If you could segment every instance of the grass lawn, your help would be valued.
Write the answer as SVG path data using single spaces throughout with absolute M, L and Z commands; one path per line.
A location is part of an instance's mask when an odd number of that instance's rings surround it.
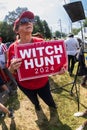
M 51 91 L 54 99 L 58 107 L 57 110 L 49 109 L 49 107 L 40 99 L 39 98 L 42 109 L 40 112 L 36 112 L 33 106 L 33 105 L 23 93 L 18 89 L 17 91 L 17 95 L 12 96 L 8 101 L 7 106 L 7 107 L 11 107 L 15 110 L 14 111 L 15 118 L 11 120 L 7 115 L 5 118 L 0 118 L 0 130 L 74 130 L 85 121 L 86 121 L 86 116 L 85 118 L 81 117 L 78 118 L 73 116 L 74 113 L 78 111 L 78 105 L 76 95 L 76 89 L 77 87 L 80 101 L 80 111 L 85 111 L 87 107 L 87 88 L 83 88 L 80 84 L 82 79 L 82 77 L 78 76 L 77 79 L 76 86 L 74 86 L 73 91 L 73 96 L 70 95 L 72 84 L 65 86 L 65 90 L 66 88 L 69 92 L 64 91 L 64 90 L 59 88 L 60 87 L 68 83 L 72 83 L 70 82 L 74 81 L 74 75 L 71 78 L 68 73 L 69 72 L 67 72 L 62 75 L 58 75 L 52 76 L 49 77 L 51 87 Z M 75 74 L 77 67 L 77 63 L 76 63 L 74 71 L 74 74 Z

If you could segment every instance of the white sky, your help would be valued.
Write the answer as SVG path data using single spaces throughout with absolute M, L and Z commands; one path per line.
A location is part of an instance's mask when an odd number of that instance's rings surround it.
M 70 27 L 70 22 L 69 22 L 70 20 L 66 12 L 63 7 L 64 3 L 65 5 L 64 0 L 0 0 L 0 20 L 1 22 L 4 18 L 6 14 L 7 16 L 8 12 L 10 12 L 14 10 L 18 8 L 16 7 L 26 7 L 36 15 L 38 15 L 39 16 L 41 20 L 46 20 L 49 26 L 52 30 L 52 31 L 56 31 L 56 30 L 60 31 L 60 24 L 59 20 L 61 19 L 61 24 L 63 32 L 67 32 L 66 33 L 69 31 Z

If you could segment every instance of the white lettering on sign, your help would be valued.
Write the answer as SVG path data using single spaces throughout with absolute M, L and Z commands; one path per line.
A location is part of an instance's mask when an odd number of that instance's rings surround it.
M 54 46 L 40 47 L 36 48 L 36 51 L 35 48 L 29 49 L 19 50 L 20 54 L 23 59 L 28 58 L 32 57 L 30 56 L 36 57 L 38 52 L 40 56 L 43 56 L 44 54 L 44 50 L 46 54 L 49 55 L 54 54 L 58 54 L 58 51 L 60 51 L 60 53 L 63 53 L 63 50 L 61 45 L 60 44 L 57 48 L 57 45 L 54 45 Z
M 60 53 L 63 53 L 63 50 L 61 45 L 60 44 L 58 48 L 56 45 L 54 46 L 55 54 L 58 54 L 58 51 L 60 51 Z
M 45 65 L 45 66 L 54 65 L 54 59 L 56 59 L 58 65 L 59 63 L 60 65 L 60 61 L 62 56 L 60 55 L 56 55 L 54 56 L 50 56 L 50 58 L 46 57 L 42 58 L 44 57 L 40 57 L 39 61 L 37 58 L 26 60 L 24 60 L 25 69 L 29 69 L 29 67 L 32 68 L 37 67 L 41 67 Z
M 55 52 L 52 50 L 54 48 L 51 46 L 47 46 L 45 50 L 47 51 L 45 52 L 49 55 L 51 55 Z
M 19 50 L 20 54 L 23 59 L 27 58 L 25 57 L 30 58 L 31 56 L 31 49 L 27 49 L 29 50 Z
M 29 63 L 26 59 L 25 61 L 24 59 L 25 69 L 28 69 L 29 64 L 31 67 L 32 68 L 34 68 L 33 58 L 32 60 L 31 58 Z
M 39 55 L 42 56 L 43 56 L 43 53 L 44 47 L 39 47 L 35 49 L 39 51 Z
M 30 49 L 32 48 L 21 50 L 19 50 L 20 56 L 21 54 L 22 59 L 25 59 L 24 62 L 25 68 L 26 69 L 37 67 L 47 66 L 51 65 L 55 65 L 54 64 L 55 59 L 58 65 L 59 64 L 61 63 L 61 59 L 62 55 L 61 55 L 63 52 L 62 45 L 56 45 L 52 46 L 40 47 L 37 47 L 36 49 L 34 48 Z M 39 58 L 38 60 L 37 55 L 38 53 L 40 57 Z M 44 54 L 48 55 L 44 57 L 43 56 Z M 28 58 L 26 59 L 24 58 Z

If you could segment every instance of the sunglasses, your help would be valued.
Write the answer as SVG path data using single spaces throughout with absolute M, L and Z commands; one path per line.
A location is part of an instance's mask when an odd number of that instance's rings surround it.
M 31 23 L 35 23 L 35 21 L 36 20 L 27 18 L 23 18 L 20 20 L 20 24 L 25 24 L 31 22 Z

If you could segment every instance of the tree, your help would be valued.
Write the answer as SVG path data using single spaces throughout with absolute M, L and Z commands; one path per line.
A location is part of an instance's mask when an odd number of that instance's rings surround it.
M 13 31 L 13 24 L 14 22 L 18 17 L 21 13 L 28 10 L 27 8 L 22 8 L 18 7 L 15 11 L 9 12 L 8 15 L 5 16 L 4 21 L 5 22 L 1 22 L 0 27 L 0 31 L 1 35 L 3 38 L 5 42 L 14 41 L 15 33 Z M 35 24 L 33 33 L 40 32 L 44 37 L 45 38 L 51 38 L 51 32 L 46 21 L 44 20 L 45 21 L 40 20 L 40 17 L 39 16 L 35 16 L 35 18 L 36 24 Z
M 36 24 L 35 24 L 33 33 L 39 32 L 40 33 L 45 37 L 43 38 L 51 38 L 52 35 L 48 25 L 46 21 L 44 20 L 45 21 L 40 20 L 40 17 L 39 16 L 35 16 L 35 18 Z
M 4 22 L 7 22 L 9 24 L 13 24 L 14 22 L 18 17 L 21 13 L 28 10 L 27 8 L 22 8 L 18 7 L 15 11 L 9 12 L 8 15 L 5 16 Z
M 0 35 L 3 39 L 3 42 L 8 42 L 9 41 L 10 42 L 14 40 L 14 34 L 12 26 L 8 24 L 5 22 L 0 22 Z
M 35 21 L 34 32 L 33 30 L 34 33 L 39 32 L 43 34 L 44 34 L 44 29 L 42 23 L 42 21 L 41 21 L 39 16 L 35 16 Z
M 57 31 L 53 34 L 57 37 L 60 38 L 61 37 L 61 33 L 58 31 Z
M 52 38 L 52 35 L 51 30 L 50 30 L 48 25 L 46 21 L 45 20 L 41 23 L 43 24 L 44 32 L 44 37 L 48 38 Z
M 73 34 L 77 35 L 78 33 L 81 29 L 82 28 L 73 28 L 72 31 Z
M 86 18 L 83 23 L 84 27 L 87 27 L 87 18 Z
M 66 34 L 62 32 L 62 35 L 60 31 L 55 31 L 54 36 L 60 38 L 61 38 L 61 34 L 63 38 L 66 37 Z

